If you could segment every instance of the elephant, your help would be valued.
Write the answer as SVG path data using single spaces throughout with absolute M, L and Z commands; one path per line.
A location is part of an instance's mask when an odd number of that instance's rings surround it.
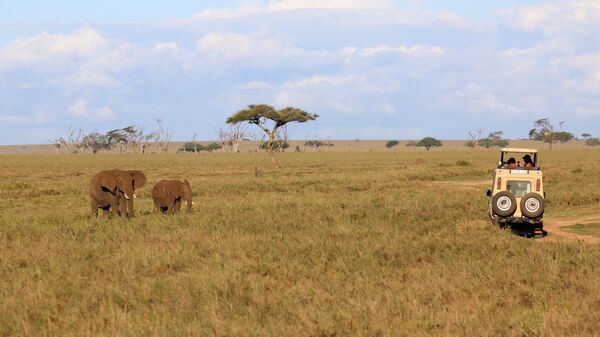
M 177 180 L 161 180 L 153 187 L 152 194 L 154 202 L 154 212 L 159 211 L 165 213 L 174 214 L 180 212 L 182 201 L 185 201 L 187 205 L 187 211 L 191 212 L 193 204 L 191 187 L 187 179 L 182 182 Z
M 145 186 L 147 179 L 143 172 L 136 170 L 124 170 L 115 169 L 102 171 L 94 175 L 90 182 L 90 193 L 92 210 L 92 214 L 98 217 L 98 208 L 102 209 L 107 216 L 115 215 L 131 217 L 134 215 L 133 200 L 135 197 L 135 190 Z

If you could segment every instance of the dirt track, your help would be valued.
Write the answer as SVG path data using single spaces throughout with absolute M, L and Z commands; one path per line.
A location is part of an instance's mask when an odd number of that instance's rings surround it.
M 544 223 L 544 229 L 548 232 L 548 236 L 540 241 L 553 242 L 578 241 L 582 241 L 586 243 L 600 243 L 600 238 L 594 236 L 577 234 L 568 231 L 568 227 L 577 224 L 582 224 L 600 222 L 600 214 L 597 215 L 581 217 L 559 218 L 545 218 Z

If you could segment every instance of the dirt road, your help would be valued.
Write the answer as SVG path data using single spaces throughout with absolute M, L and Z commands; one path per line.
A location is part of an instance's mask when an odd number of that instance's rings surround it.
M 600 222 L 600 214 L 582 217 L 558 218 L 547 217 L 544 221 L 544 229 L 549 233 L 546 237 L 540 241 L 552 242 L 581 241 L 592 244 L 600 243 L 600 238 L 594 236 L 578 234 L 570 232 L 568 227 L 578 224 L 595 223 Z

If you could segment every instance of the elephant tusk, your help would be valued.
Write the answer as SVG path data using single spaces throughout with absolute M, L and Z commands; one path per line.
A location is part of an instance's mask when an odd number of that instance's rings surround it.
M 125 198 L 128 200 L 130 200 L 130 198 L 125 192 L 124 194 Z
M 133 194 L 133 199 L 136 199 L 137 198 L 136 194 Z

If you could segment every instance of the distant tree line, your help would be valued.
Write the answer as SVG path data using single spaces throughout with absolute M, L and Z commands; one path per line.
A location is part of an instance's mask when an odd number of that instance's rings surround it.
M 158 130 L 149 132 L 145 132 L 144 127 L 139 125 L 131 125 L 123 128 L 111 130 L 106 132 L 93 131 L 88 133 L 82 128 L 77 129 L 69 128 L 66 135 L 57 138 L 51 141 L 58 153 L 96 153 L 104 151 L 111 151 L 135 153 L 159 152 L 166 153 L 172 138 L 172 132 L 166 127 L 161 119 L 156 119 Z

